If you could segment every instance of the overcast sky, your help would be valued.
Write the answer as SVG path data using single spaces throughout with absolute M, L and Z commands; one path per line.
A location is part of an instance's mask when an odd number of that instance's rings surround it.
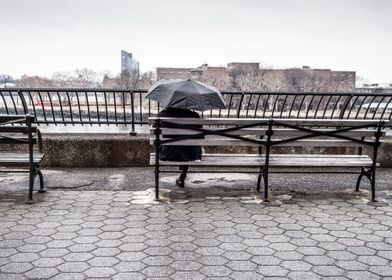
M 229 62 L 259 62 L 263 65 L 276 68 L 299 67 L 306 65 L 316 68 L 355 71 L 370 82 L 392 82 L 392 1 L 387 0 L 203 0 L 7 0 L 0 0 L 0 74 L 9 74 L 17 77 L 22 74 L 51 76 L 54 71 L 71 71 L 78 68 L 87 67 L 97 71 L 110 71 L 113 75 L 120 72 L 120 49 L 131 51 L 140 63 L 142 71 L 153 70 L 157 67 L 195 67 L 207 62 L 210 66 L 224 66 Z

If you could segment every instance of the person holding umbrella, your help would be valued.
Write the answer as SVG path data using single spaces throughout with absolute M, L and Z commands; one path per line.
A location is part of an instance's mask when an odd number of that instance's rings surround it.
M 191 110 L 203 111 L 211 109 L 222 109 L 226 108 L 224 100 L 220 92 L 215 88 L 200 82 L 188 79 L 189 80 L 164 80 L 160 81 L 151 87 L 145 98 L 160 102 L 165 109 L 158 113 L 158 117 L 169 117 L 200 118 L 199 114 Z M 164 146 L 160 148 L 159 156 L 159 160 L 170 161 L 185 161 L 201 160 L 202 156 L 202 148 L 199 146 Z M 185 187 L 185 180 L 189 166 L 187 165 L 179 165 L 180 175 L 176 182 L 177 187 Z
M 188 161 L 201 160 L 202 156 L 202 148 L 199 146 L 162 146 L 160 149 L 159 158 L 160 160 L 169 161 Z M 193 111 L 187 109 L 171 108 L 166 108 L 157 114 L 160 117 L 173 117 L 196 118 L 200 118 L 199 114 Z M 176 181 L 176 186 L 183 188 L 185 184 L 185 180 L 189 166 L 187 165 L 180 165 L 179 167 L 180 173 L 179 177 Z M 165 135 L 162 136 L 165 137 Z

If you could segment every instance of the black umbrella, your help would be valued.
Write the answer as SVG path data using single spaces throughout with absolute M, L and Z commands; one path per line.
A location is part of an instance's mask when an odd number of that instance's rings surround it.
M 200 82 L 188 79 L 190 80 L 162 80 L 153 85 L 149 90 L 145 98 L 160 102 L 163 107 L 168 108 L 195 109 L 193 110 L 204 111 L 210 109 L 222 109 L 226 108 L 224 100 L 218 89 Z

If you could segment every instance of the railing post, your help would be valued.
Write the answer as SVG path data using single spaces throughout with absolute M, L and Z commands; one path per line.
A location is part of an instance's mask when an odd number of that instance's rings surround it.
M 131 96 L 131 130 L 130 135 L 135 136 L 137 134 L 135 130 L 135 118 L 134 101 L 134 93 L 131 89 L 129 92 Z

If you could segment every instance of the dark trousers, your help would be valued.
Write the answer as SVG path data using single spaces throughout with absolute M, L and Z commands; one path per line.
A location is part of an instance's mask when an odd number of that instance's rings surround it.
M 179 169 L 181 172 L 179 178 L 179 180 L 184 181 L 186 177 L 187 172 L 189 167 L 188 165 L 181 165 L 180 164 Z

